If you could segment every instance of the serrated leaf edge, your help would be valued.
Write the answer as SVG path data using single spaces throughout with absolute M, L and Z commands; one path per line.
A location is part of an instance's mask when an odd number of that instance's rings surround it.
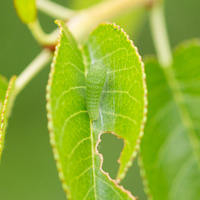
M 144 69 L 144 63 L 143 63 L 140 55 L 139 55 L 137 47 L 135 46 L 134 45 L 132 40 L 130 40 L 129 36 L 120 26 L 110 22 L 103 22 L 105 23 L 100 23 L 91 33 L 100 26 L 110 25 L 111 26 L 116 29 L 116 28 L 122 32 L 127 39 L 127 40 L 135 50 L 141 64 L 142 74 L 144 93 L 144 103 L 143 118 L 141 126 L 140 131 L 137 142 L 136 141 L 137 144 L 130 160 L 127 164 L 127 166 L 124 170 L 124 172 L 120 177 L 115 180 L 110 177 L 109 174 L 102 169 L 103 163 L 103 155 L 98 152 L 98 146 L 101 141 L 101 139 L 100 138 L 103 133 L 110 133 L 118 137 L 114 132 L 101 132 L 98 136 L 98 140 L 95 147 L 95 153 L 99 156 L 101 161 L 100 164 L 100 171 L 107 176 L 107 178 L 115 184 L 115 186 L 119 188 L 128 195 L 131 199 L 136 200 L 137 200 L 137 197 L 134 197 L 131 192 L 127 190 L 121 185 L 119 185 L 120 181 L 125 177 L 126 173 L 131 165 L 133 161 L 136 156 L 140 146 L 140 142 L 144 132 L 144 127 L 147 119 L 146 114 L 147 116 L 147 107 L 148 103 L 147 98 L 147 92 L 146 79 L 146 75 Z M 118 161 L 120 164 L 119 160 Z
M 117 138 L 118 136 L 113 132 L 101 132 L 98 136 L 98 140 L 95 147 L 95 153 L 99 156 L 101 161 L 100 166 L 100 171 L 108 177 L 108 179 L 114 183 L 116 187 L 120 188 L 123 192 L 127 193 L 127 194 L 131 199 L 136 200 L 137 200 L 137 197 L 134 197 L 130 191 L 125 189 L 122 185 L 118 185 L 118 182 L 110 177 L 109 175 L 110 174 L 106 172 L 102 169 L 103 163 L 103 155 L 99 153 L 98 148 L 98 146 L 101 141 L 100 136 L 101 138 L 101 135 L 105 133 L 109 133 L 115 135 Z
M 14 82 L 16 78 L 16 76 L 13 76 L 10 80 L 8 85 L 8 89 L 7 89 L 4 102 L 1 115 L 1 120 L 0 135 L 0 159 L 1 161 L 2 149 L 3 151 L 2 146 L 3 132 L 6 127 L 6 123 L 5 125 L 4 120 L 5 114 L 8 108 L 7 106 L 9 95 L 10 97 L 10 92 L 13 86 Z
M 117 183 L 121 183 L 119 182 L 125 177 L 128 170 L 132 165 L 133 161 L 137 155 L 138 150 L 139 150 L 142 137 L 143 137 L 145 124 L 147 120 L 147 108 L 148 104 L 147 97 L 147 93 L 146 76 L 145 71 L 144 64 L 142 61 L 142 59 L 138 51 L 138 49 L 134 44 L 132 40 L 130 40 L 130 38 L 128 34 L 119 26 L 114 23 L 106 22 L 108 23 L 102 23 L 102 25 L 110 25 L 114 28 L 120 30 L 123 35 L 124 33 L 124 38 L 125 36 L 127 40 L 135 51 L 141 65 L 142 75 L 143 84 L 144 94 L 143 100 L 144 102 L 143 117 L 140 129 L 140 132 L 138 138 L 136 142 L 136 145 L 131 157 L 129 161 L 124 169 L 123 173 L 118 176 L 116 180 Z M 120 164 L 120 162 L 118 159 L 118 163 Z
M 149 183 L 147 178 L 145 169 L 144 168 L 143 159 L 141 154 L 139 151 L 138 159 L 138 163 L 140 174 L 142 179 L 143 189 L 145 193 L 147 196 L 148 200 L 153 200 L 153 196 L 151 192 L 149 187 Z M 145 56 L 144 60 L 145 64 L 147 62 L 152 62 L 156 63 L 158 62 L 155 56 L 156 55 L 148 55 L 146 56 Z
M 56 145 L 55 136 L 53 130 L 52 112 L 51 107 L 51 103 L 50 94 L 52 82 L 52 78 L 55 71 L 55 65 L 57 57 L 59 52 L 59 48 L 61 45 L 61 38 L 63 34 L 63 29 L 61 25 L 57 19 L 55 22 L 58 25 L 60 29 L 58 37 L 58 42 L 55 48 L 53 60 L 51 64 L 51 69 L 49 75 L 48 83 L 46 89 L 46 100 L 47 102 L 46 107 L 47 111 L 48 127 L 50 139 L 50 145 L 51 143 L 54 159 L 56 161 L 56 165 L 58 172 L 59 178 L 61 181 L 63 190 L 64 190 L 69 200 L 71 199 L 70 191 L 67 185 L 65 180 L 63 171 L 59 156 L 59 154 Z
M 105 22 L 100 24 L 99 25 L 99 26 L 104 25 L 102 26 L 109 25 L 116 29 L 121 30 L 121 31 L 127 39 L 127 40 L 135 50 L 140 62 L 142 71 L 142 76 L 144 93 L 144 97 L 143 99 L 144 103 L 143 116 L 142 123 L 140 128 L 140 132 L 137 140 L 135 148 L 131 157 L 131 158 L 127 164 L 126 168 L 124 170 L 123 174 L 122 174 L 115 180 L 111 179 L 111 178 L 108 173 L 107 173 L 102 169 L 103 163 L 103 155 L 98 152 L 97 148 L 101 140 L 100 138 L 103 133 L 110 133 L 118 137 L 114 132 L 101 132 L 98 136 L 98 140 L 95 148 L 95 152 L 100 156 L 101 161 L 100 168 L 101 172 L 107 176 L 110 181 L 114 182 L 115 185 L 128 194 L 128 196 L 134 199 L 138 199 L 132 195 L 130 191 L 124 189 L 123 186 L 119 186 L 120 181 L 125 177 L 128 170 L 132 165 L 133 161 L 137 155 L 137 153 L 139 150 L 142 137 L 143 137 L 145 124 L 147 120 L 147 109 L 148 103 L 147 96 L 148 90 L 147 92 L 146 77 L 144 63 L 143 64 L 142 59 L 138 51 L 138 49 L 134 44 L 132 40 L 130 40 L 130 38 L 128 34 L 118 25 L 115 24 L 117 23 Z M 118 159 L 118 163 L 120 164 L 120 162 Z M 95 27 L 94 31 L 96 29 Z

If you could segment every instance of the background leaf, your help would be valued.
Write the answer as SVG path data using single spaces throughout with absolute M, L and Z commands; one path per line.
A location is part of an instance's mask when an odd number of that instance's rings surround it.
M 150 192 L 154 200 L 173 200 L 182 199 L 180 200 L 196 199 L 200 199 L 200 69 L 200 41 L 195 41 L 180 46 L 174 53 L 174 59 L 172 67 L 161 69 L 161 68 L 156 60 L 151 60 L 146 62 L 146 67 L 149 105 L 148 118 L 144 136 L 141 146 L 141 153 L 144 167 L 149 185 Z
M 15 9 L 16 9 L 18 15 L 22 22 L 27 24 L 30 23 L 34 22 L 37 16 L 37 11 L 35 3 L 35 0 L 14 0 Z
M 0 161 L 1 159 L 2 152 L 4 145 L 5 133 L 7 125 L 7 121 L 10 114 L 14 99 L 13 85 L 16 78 L 17 77 L 12 77 L 9 83 L 9 85 L 7 82 L 5 78 L 1 76 L 0 77 L 0 111 L 1 115 L 0 130 Z
M 68 198 L 77 199 L 136 199 L 131 194 L 120 187 L 102 171 L 102 159 L 98 153 L 97 146 L 100 141 L 100 133 L 105 132 L 110 132 L 124 139 L 125 145 L 120 159 L 121 163 L 118 177 L 123 178 L 127 169 L 131 164 L 131 160 L 135 157 L 143 131 L 144 126 L 146 109 L 144 109 L 146 102 L 145 76 L 141 62 L 137 50 L 122 29 L 113 24 L 103 24 L 93 31 L 82 50 L 82 55 L 71 35 L 63 24 L 59 22 L 61 32 L 59 42 L 57 46 L 47 88 L 47 105 L 49 124 L 50 138 L 54 154 L 59 172 L 59 176 L 63 184 L 63 188 L 68 194 Z M 88 116 L 85 103 L 85 78 L 88 68 L 91 64 L 98 61 L 104 63 L 107 69 L 107 77 L 100 105 L 100 116 L 97 121 L 91 122 Z

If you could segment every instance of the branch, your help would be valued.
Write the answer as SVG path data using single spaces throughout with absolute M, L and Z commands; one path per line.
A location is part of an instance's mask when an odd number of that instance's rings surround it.
M 67 25 L 72 34 L 78 42 L 80 42 L 93 30 L 95 26 L 102 22 L 104 22 L 112 19 L 131 11 L 140 7 L 148 6 L 151 3 L 155 1 L 151 0 L 111 0 L 109 1 L 104 1 L 83 11 L 79 14 L 71 18 L 67 23 Z
M 45 66 L 49 63 L 53 56 L 52 52 L 50 50 L 46 49 L 44 49 L 27 67 L 18 77 L 15 83 L 15 86 L 16 94 L 18 94 L 36 74 Z
M 68 28 L 72 33 L 75 38 L 80 43 L 90 31 L 91 32 L 94 27 L 101 22 L 109 20 L 115 17 L 139 7 L 143 6 L 147 6 L 155 1 L 153 0 L 111 0 L 109 1 L 105 1 L 101 3 L 82 11 L 78 14 L 70 19 L 67 23 Z M 35 75 L 51 60 L 52 56 L 52 52 L 46 49 L 45 48 L 33 61 L 21 74 L 17 79 L 15 85 L 17 95 Z M 52 45 L 56 45 L 58 33 L 59 33 L 59 29 L 56 29 L 53 33 L 49 34 L 44 33 L 37 19 L 35 22 L 28 25 L 33 35 L 40 44 L 45 46 Z
M 79 12 L 79 13 L 71 18 L 66 24 L 78 43 L 82 42 L 85 37 L 93 30 L 93 28 L 101 22 L 104 22 L 112 19 L 130 11 L 137 8 L 147 6 L 150 4 L 154 3 L 155 0 L 110 0 L 108 1 L 104 1 L 89 8 Z M 36 23 L 29 26 L 35 37 L 41 45 L 55 45 L 56 43 L 59 30 L 57 29 L 50 34 L 49 35 L 45 34 L 44 33 L 38 23 L 37 21 Z
M 33 36 L 36 40 L 37 42 L 43 46 L 49 46 L 53 44 L 56 44 L 57 40 L 57 37 L 54 32 L 54 34 L 47 34 L 43 31 L 42 27 L 41 27 L 39 22 L 37 18 L 33 23 L 29 23 L 28 26 L 28 27 L 30 30 Z
M 164 11 L 163 6 L 162 4 L 158 4 L 153 7 L 150 16 L 150 22 L 152 35 L 158 58 L 160 64 L 164 67 L 169 67 L 172 63 L 172 57 L 171 50 L 167 33 L 166 25 L 165 24 Z
M 37 8 L 44 13 L 48 15 L 54 19 L 60 19 L 65 21 L 69 19 L 73 16 L 77 14 L 78 11 L 75 11 L 64 7 L 58 4 L 48 0 L 37 0 L 36 3 Z

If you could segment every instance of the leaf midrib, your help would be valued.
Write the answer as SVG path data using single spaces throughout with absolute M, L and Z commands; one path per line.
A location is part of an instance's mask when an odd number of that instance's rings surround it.
M 90 120 L 90 132 L 91 142 L 91 146 L 92 162 L 92 167 L 93 175 L 93 179 L 94 185 L 93 183 L 94 192 L 94 196 L 95 200 L 97 199 L 96 188 L 96 182 L 95 178 L 96 178 L 95 170 L 95 166 L 94 153 L 95 153 L 94 151 L 94 147 L 93 132 L 93 123 L 91 119 Z M 85 56 L 84 52 L 82 48 L 81 51 L 83 58 L 83 63 L 85 67 L 85 73 L 84 71 L 85 76 L 85 80 L 87 77 L 88 69 L 87 65 L 88 66 L 86 54 Z
M 199 170 L 200 172 L 200 153 L 199 140 L 196 134 L 193 123 L 190 116 L 185 104 L 184 96 L 180 88 L 178 81 L 175 76 L 174 70 L 172 67 L 168 67 L 168 68 L 163 69 L 165 76 L 169 86 L 170 86 L 174 100 L 178 108 L 181 118 L 183 124 L 186 130 L 187 135 L 193 151 L 195 158 L 196 158 Z
M 91 144 L 92 162 L 93 177 L 94 187 L 94 194 L 95 200 L 96 200 L 96 195 L 97 197 L 96 192 L 96 185 L 95 182 L 96 184 L 95 177 L 96 177 L 95 172 L 95 166 L 94 162 L 95 164 L 94 157 L 94 148 L 93 133 L 93 124 L 91 120 L 90 121 L 90 130 Z

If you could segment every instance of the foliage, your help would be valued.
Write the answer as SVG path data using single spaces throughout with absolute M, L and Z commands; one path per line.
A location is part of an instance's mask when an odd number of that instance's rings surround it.
M 151 195 L 155 200 L 164 199 L 169 200 L 180 199 L 184 200 L 191 199 L 199 199 L 200 183 L 200 128 L 199 126 L 200 114 L 199 110 L 200 106 L 199 98 L 200 90 L 199 84 L 200 80 L 200 46 L 200 42 L 196 40 L 179 46 L 174 53 L 173 62 L 171 67 L 162 69 L 159 64 L 154 58 L 146 62 L 147 83 L 149 92 L 148 98 L 149 102 L 148 121 L 146 125 L 144 137 L 141 146 L 141 153 L 144 167 L 149 185 Z
M 102 132 L 109 132 L 115 134 L 119 137 L 124 139 L 125 145 L 120 160 L 121 164 L 119 169 L 118 178 L 123 178 L 127 169 L 136 153 L 140 139 L 142 135 L 141 127 L 143 127 L 143 118 L 145 87 L 143 79 L 143 66 L 136 50 L 123 31 L 115 25 L 109 24 L 103 24 L 93 31 L 81 52 L 78 48 L 73 38 L 63 23 L 58 22 L 61 30 L 60 37 L 56 50 L 51 72 L 49 78 L 49 84 L 47 87 L 47 100 L 49 103 L 47 105 L 51 143 L 54 150 L 54 156 L 59 166 L 58 170 L 63 183 L 63 187 L 72 199 L 97 199 L 101 197 L 104 199 L 109 199 L 113 197 L 116 199 L 135 199 L 130 193 L 126 194 L 125 191 L 121 191 L 114 181 L 111 181 L 108 175 L 101 170 L 102 160 L 98 152 L 97 147 L 100 140 L 100 136 Z M 107 75 L 100 105 L 100 115 L 99 119 L 93 122 L 89 118 L 86 108 L 85 77 L 91 62 L 100 62 L 106 66 Z M 123 84 L 125 78 L 128 84 Z M 131 78 L 134 78 L 134 83 Z
M 78 200 L 97 199 L 138 199 L 132 193 L 120 185 L 140 148 L 139 163 L 145 191 L 149 199 L 159 200 L 192 199 L 199 199 L 200 195 L 200 103 L 199 99 L 200 89 L 200 40 L 191 40 L 186 43 L 179 45 L 172 56 L 170 49 L 165 26 L 161 1 L 124 0 L 97 2 L 87 1 L 88 5 L 94 5 L 81 11 L 76 11 L 62 7 L 50 1 L 36 0 L 14 0 L 14 4 L 19 17 L 28 27 L 39 44 L 45 49 L 22 73 L 18 78 L 14 76 L 8 82 L 4 77 L 0 75 L 0 111 L 1 115 L 0 130 L 0 160 L 5 141 L 5 134 L 7 123 L 15 97 L 52 57 L 52 50 L 54 54 L 46 90 L 48 127 L 50 134 L 50 141 L 62 185 L 68 199 Z M 135 32 L 141 26 L 145 7 L 151 8 L 150 21 L 155 47 L 158 55 L 158 59 L 152 57 L 146 59 L 145 64 L 146 76 L 143 63 L 137 49 L 122 28 L 113 23 L 102 23 L 98 25 L 100 21 L 114 18 L 124 25 L 131 32 Z M 99 145 L 103 133 L 110 133 L 123 140 L 124 146 L 119 159 L 119 170 L 114 180 L 102 169 L 103 157 L 99 152 Z M 56 20 L 59 28 L 50 34 L 44 33 L 37 17 L 37 8 L 53 17 L 58 16 L 67 22 Z M 79 7 L 83 1 L 75 0 L 72 4 Z M 129 20 L 131 15 L 135 17 L 134 24 Z M 149 105 L 147 114 L 147 87 Z M 136 12 L 129 12 L 136 8 Z M 58 43 L 55 42 L 58 35 Z M 94 66 L 96 70 L 92 72 Z

